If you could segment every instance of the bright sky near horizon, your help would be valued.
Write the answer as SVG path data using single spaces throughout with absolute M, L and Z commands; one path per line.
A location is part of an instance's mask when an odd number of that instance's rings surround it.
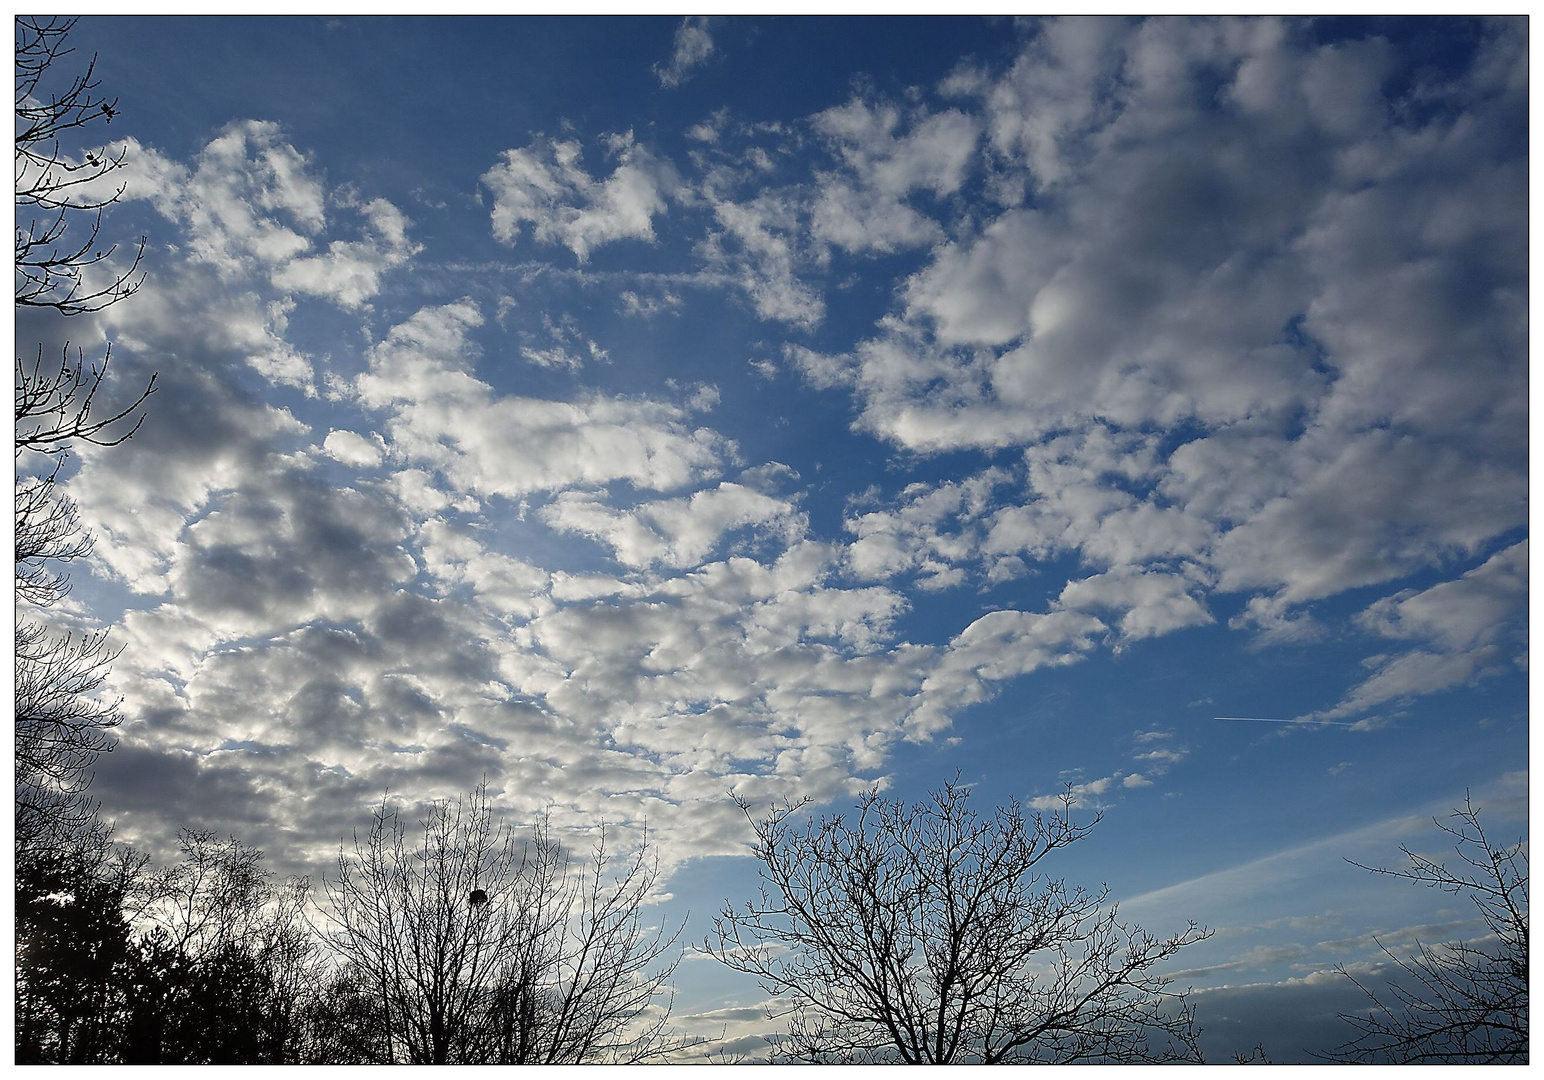
M 66 481 L 98 543 L 63 617 L 112 630 L 126 721 L 94 787 L 123 841 L 164 851 L 180 826 L 212 828 L 264 849 L 276 869 L 318 875 L 386 790 L 411 806 L 488 781 L 512 816 L 649 828 L 670 871 L 662 909 L 700 943 L 711 910 L 753 887 L 744 820 L 726 793 L 839 811 L 872 784 L 912 799 L 958 774 L 981 801 L 1047 806 L 1065 789 L 1104 822 L 1055 872 L 1112 889 L 1128 916 L 1161 933 L 1199 920 L 1217 934 L 1180 957 L 1214 1058 L 1262 1042 L 1275 1062 L 1333 1046 L 1336 1009 L 1356 1004 L 1335 964 L 1366 971 L 1378 947 L 1474 932 L 1461 901 L 1373 878 L 1343 860 L 1390 865 L 1471 789 L 1502 840 L 1527 836 L 1527 61 L 1525 20 L 483 19 L 91 18 L 71 34 L 118 105 L 126 190 L 104 223 L 112 240 L 147 239 L 144 288 L 96 317 L 18 317 L 18 349 L 113 343 L 114 384 L 125 392 L 160 372 L 142 430 L 122 447 L 82 450 Z M 766 1024 L 758 990 L 695 957 L 679 969 L 677 1016 L 752 1053 Z

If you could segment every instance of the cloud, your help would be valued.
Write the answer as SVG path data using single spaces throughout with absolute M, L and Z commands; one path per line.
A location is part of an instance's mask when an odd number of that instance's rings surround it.
M 693 69 L 705 63 L 715 50 L 709 28 L 709 16 L 687 16 L 675 32 L 673 53 L 668 63 L 655 65 L 653 70 L 661 85 L 671 89 L 678 86 L 689 78 Z
M 797 271 L 805 257 L 802 250 L 804 209 L 800 200 L 776 193 L 760 195 L 742 204 L 725 199 L 712 202 L 714 213 L 721 230 L 710 234 L 699 247 L 710 268 L 726 272 L 739 283 L 760 318 L 807 328 L 815 327 L 825 315 L 825 303 L 819 292 L 800 278 Z
M 524 345 L 520 351 L 523 358 L 541 367 L 574 370 L 583 367 L 587 360 L 604 363 L 609 357 L 609 352 L 579 330 L 572 317 L 566 315 L 556 322 L 543 312 L 542 323 L 546 335 L 554 343 L 544 350 Z
M 1151 782 L 1140 774 L 1117 773 L 1090 781 L 1068 784 L 1062 793 L 1035 797 L 1028 800 L 1026 806 L 1031 809 L 1041 811 L 1058 809 L 1065 805 L 1080 809 L 1100 806 L 1099 798 L 1117 786 L 1129 789 L 1150 786 Z
M 936 485 L 914 483 L 901 492 L 889 508 L 849 515 L 844 523 L 847 531 L 858 537 L 848 547 L 847 560 L 855 576 L 865 580 L 887 579 L 901 573 L 919 572 L 936 576 L 956 569 L 955 565 L 977 555 L 981 540 L 979 522 L 993 501 L 994 490 L 1011 478 L 1006 470 L 989 470 L 960 482 L 946 482 Z
M 1228 625 L 1278 641 L 1324 629 L 1326 599 L 1365 588 L 1356 627 L 1383 640 L 1343 714 L 1473 680 L 1517 662 L 1526 578 L 1526 282 L 1523 34 L 1501 23 L 1470 67 L 1424 75 L 1418 109 L 1373 77 L 1388 55 L 1376 41 L 1322 47 L 1298 23 L 1093 20 L 1037 24 L 1007 69 L 980 66 L 951 80 L 942 106 L 920 89 L 899 105 L 866 93 L 795 123 L 756 126 L 721 110 L 690 132 L 689 167 L 623 133 L 603 143 L 540 137 L 507 152 L 481 177 L 497 242 L 568 249 L 582 263 L 604 245 L 680 231 L 690 268 L 669 273 L 503 266 L 541 303 L 551 283 L 606 290 L 597 309 L 645 319 L 681 310 L 682 287 L 733 289 L 759 318 L 820 339 L 749 347 L 816 387 L 850 395 L 854 425 L 927 480 L 849 500 L 837 536 L 820 537 L 787 468 L 743 458 L 712 386 L 616 394 L 582 383 L 629 349 L 557 316 L 503 335 L 484 303 L 426 276 L 426 298 L 387 308 L 419 251 L 410 221 L 388 202 L 336 188 L 272 123 L 233 123 L 186 163 L 134 143 L 126 190 L 172 223 L 164 259 L 140 296 L 83 325 L 120 343 L 128 385 L 157 366 L 167 387 L 133 442 L 106 452 L 86 448 L 68 486 L 99 536 L 98 568 L 140 592 L 113 675 L 133 712 L 101 787 L 134 818 L 131 841 L 192 821 L 261 837 L 310 870 L 387 787 L 415 806 L 488 775 L 515 814 L 552 799 L 561 825 L 597 817 L 658 830 L 673 859 L 743 850 L 743 825 L 725 790 L 762 802 L 803 794 L 825 801 L 880 782 L 899 739 L 929 739 L 1018 678 L 1241 611 Z M 1190 752 L 1156 728 L 1074 792 L 1089 802 L 1156 784 Z M 903 636 L 914 591 L 991 585 L 1005 607 L 944 627 L 935 643 Z M 340 328 L 336 358 L 311 355 L 290 340 L 324 303 Z M 860 301 L 840 287 L 860 264 L 897 268 L 892 288 Z M 688 19 L 677 38 L 688 45 L 677 83 L 711 55 L 705 26 Z M 1032 606 L 1007 584 L 1072 565 Z M 1296 880 L 1274 863 L 1258 869 L 1283 894 Z
M 937 666 L 929 673 L 922 686 L 923 698 L 906 724 L 909 737 L 919 740 L 947 727 L 953 712 L 988 699 L 994 693 L 990 684 L 1019 677 L 1046 666 L 1063 666 L 1080 660 L 1093 645 L 1093 636 L 1107 628 L 1098 618 L 1069 611 L 1036 613 L 1012 610 L 988 612 L 970 624 L 954 638 Z
M 323 451 L 343 464 L 359 468 L 375 467 L 382 460 L 383 450 L 379 437 L 367 438 L 354 432 L 343 430 L 331 430 L 323 442 Z
M 746 528 L 779 532 L 785 545 L 803 535 L 805 522 L 790 503 L 725 480 L 716 487 L 699 490 L 688 497 L 643 504 L 630 511 L 614 510 L 590 494 L 566 491 L 541 511 L 542 519 L 556 530 L 590 535 L 611 547 L 620 563 L 638 568 L 657 563 L 675 567 L 698 566 L 716 547 L 722 535 Z
M 893 309 L 851 347 L 822 352 L 792 346 L 786 359 L 813 386 L 850 392 L 858 429 L 919 455 L 971 450 L 1024 455 L 1025 485 L 963 531 L 985 559 L 1030 561 L 1070 553 L 1100 572 L 1066 587 L 1064 605 L 1110 611 L 1128 641 L 1206 623 L 1212 594 L 1240 594 L 1244 610 L 1229 625 L 1257 632 L 1261 644 L 1311 638 L 1325 631 L 1307 604 L 1473 557 L 1525 523 L 1525 256 L 1514 228 L 1524 200 L 1516 24 L 1488 24 L 1468 65 L 1430 79 L 1443 107 L 1411 115 L 1386 96 L 1390 46 L 1379 38 L 1319 45 L 1292 21 L 1058 20 L 1035 24 L 1008 72 L 980 68 L 950 83 L 953 110 L 912 117 L 860 97 L 811 120 L 841 162 L 820 176 L 830 207 L 862 176 L 878 191 L 946 193 L 980 171 L 1002 205 L 944 220 L 925 263 L 905 280 Z M 1376 676 L 1362 701 L 1464 681 L 1487 664 L 1452 652 L 1418 680 L 1413 660 Z M 917 560 L 921 547 L 876 521 L 854 549 L 867 573 L 893 572 Z M 1417 633 L 1419 605 L 1394 622 L 1394 607 L 1365 618 Z M 913 154 L 906 141 L 930 126 L 932 156 Z M 1471 615 L 1452 615 L 1454 634 L 1488 606 L 1475 596 Z M 892 208 L 887 228 L 916 224 Z
M 124 199 L 146 198 L 166 218 L 186 224 L 190 255 L 228 280 L 266 273 L 281 290 L 325 297 L 346 308 L 358 308 L 378 293 L 383 275 L 407 263 L 422 247 L 408 238 L 409 221 L 394 205 L 380 198 L 361 203 L 345 194 L 327 191 L 305 155 L 286 141 L 280 125 L 258 121 L 237 121 L 230 124 L 198 154 L 191 169 L 168 160 L 158 152 L 135 143 L 125 144 Z M 334 239 L 317 251 L 331 222 L 329 210 L 362 218 L 361 239 Z
M 1418 591 L 1410 588 L 1375 602 L 1357 618 L 1363 627 L 1388 638 L 1429 640 L 1453 651 L 1491 642 L 1504 634 L 1525 601 L 1528 587 L 1527 540 L 1506 548 L 1458 578 Z
M 1352 716 L 1385 703 L 1436 692 L 1499 673 L 1520 662 L 1527 652 L 1522 619 L 1527 597 L 1527 541 L 1506 548 L 1462 576 L 1419 591 L 1408 589 L 1374 602 L 1356 619 L 1364 628 L 1388 638 L 1419 641 L 1431 646 L 1396 655 L 1372 657 L 1366 662 L 1374 673 L 1351 690 L 1335 707 L 1314 715 L 1321 718 Z
M 817 188 L 810 226 L 812 237 L 852 252 L 888 252 L 927 244 L 942 238 L 943 228 L 904 201 L 913 190 L 926 189 L 941 197 L 959 191 L 972 160 L 979 133 L 979 122 L 956 110 L 910 118 L 911 131 L 898 138 L 895 132 L 901 121 L 900 110 L 893 106 L 872 107 L 857 97 L 848 104 L 816 115 L 811 125 L 835 147 L 846 169 L 817 176 Z
M 635 142 L 631 131 L 607 138 L 608 155 L 617 162 L 609 178 L 594 179 L 580 164 L 581 146 L 577 140 L 555 141 L 539 137 L 525 148 L 505 150 L 501 161 L 482 175 L 481 182 L 493 195 L 491 218 L 494 238 L 513 247 L 524 225 L 530 223 L 533 239 L 542 244 L 560 243 L 571 250 L 582 264 L 598 246 L 626 239 L 654 241 L 653 219 L 666 211 L 666 200 L 679 185 L 675 168 Z
M 408 219 L 384 199 L 374 199 L 360 208 L 366 222 L 365 239 L 354 241 L 333 240 L 324 253 L 292 259 L 277 270 L 273 279 L 279 287 L 329 298 L 344 308 L 358 308 L 379 291 L 382 276 L 397 267 L 404 265 L 423 248 L 407 238 Z
M 715 471 L 733 446 L 715 432 L 687 427 L 687 409 L 665 402 L 594 395 L 572 402 L 499 395 L 473 374 L 471 362 L 479 351 L 470 334 L 484 322 L 475 304 L 465 301 L 422 310 L 393 328 L 369 352 L 369 368 L 353 386 L 361 405 L 387 414 L 384 433 L 395 461 L 441 472 L 457 490 L 470 494 L 512 497 L 579 484 L 600 484 L 623 479 L 643 488 L 662 490 L 682 486 Z
M 85 523 L 100 537 L 94 556 L 109 573 L 137 592 L 154 595 L 167 588 L 166 574 L 180 537 L 190 520 L 207 511 L 218 493 L 234 489 L 271 452 L 299 446 L 310 431 L 287 410 L 253 401 L 208 371 L 184 364 L 162 366 L 163 385 L 176 386 L 177 392 L 156 395 L 154 420 L 148 418 L 131 441 L 107 451 L 81 446 L 81 469 L 69 482 L 69 494 L 81 505 Z
M 1058 604 L 1071 610 L 1088 611 L 1122 611 L 1118 625 L 1123 638 L 1132 641 L 1168 633 L 1187 627 L 1208 624 L 1214 620 L 1191 592 L 1196 584 L 1182 575 L 1122 570 L 1068 582 L 1058 598 Z
M 626 315 L 649 319 L 661 314 L 678 314 L 682 306 L 682 298 L 667 289 L 663 291 L 657 296 L 642 296 L 631 290 L 625 290 L 620 293 L 618 298 Z

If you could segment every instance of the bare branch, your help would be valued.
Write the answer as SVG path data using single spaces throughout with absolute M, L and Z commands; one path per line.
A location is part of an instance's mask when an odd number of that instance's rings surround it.
M 94 56 L 79 74 L 61 78 L 56 63 L 72 52 L 64 43 L 75 20 L 22 18 L 16 20 L 16 97 L 15 188 L 17 211 L 15 230 L 16 303 L 21 306 L 50 308 L 68 316 L 100 310 L 137 291 L 145 277 L 138 269 L 146 246 L 142 237 L 128 269 L 108 271 L 107 280 L 89 281 L 91 268 L 110 263 L 117 246 L 99 244 L 103 210 L 119 200 L 125 188 L 120 184 L 108 194 L 109 176 L 125 165 L 125 153 L 102 146 L 79 151 L 73 158 L 63 147 L 61 139 L 73 138 L 100 121 L 108 125 L 117 113 L 117 101 L 98 96 Z
M 1401 956 L 1380 945 L 1395 974 L 1385 990 L 1379 990 L 1341 970 L 1368 998 L 1367 1014 L 1341 1014 L 1357 1035 L 1326 1057 L 1336 1061 L 1366 1063 L 1526 1063 L 1528 1059 L 1528 859 L 1522 842 L 1505 848 L 1492 846 L 1479 821 L 1479 810 L 1466 793 L 1465 805 L 1451 814 L 1452 825 L 1434 819 L 1434 825 L 1453 839 L 1457 868 L 1402 847 L 1409 864 L 1400 870 L 1356 865 L 1373 873 L 1469 897 L 1487 926 L 1488 934 L 1478 941 L 1435 946 L 1418 942 L 1413 955 Z
M 643 912 L 658 875 L 646 843 L 618 869 L 603 828 L 590 858 L 576 867 L 543 820 L 523 844 L 507 826 L 495 823 L 484 783 L 463 800 L 435 804 L 423 822 L 423 841 L 413 850 L 398 814 L 383 800 L 367 835 L 339 857 L 337 877 L 325 880 L 331 932 L 327 937 L 353 998 L 363 1003 L 348 1041 L 357 1060 L 427 1064 L 628 1062 L 652 1059 L 687 1044 L 668 1032 L 670 983 L 677 961 L 666 959 L 679 934 L 644 927 Z
M 753 830 L 763 883 L 759 903 L 724 907 L 704 948 L 728 966 L 755 976 L 766 991 L 789 1002 L 786 1056 L 809 1062 L 967 1063 L 1199 1060 L 1190 1008 L 1151 969 L 1208 933 L 1194 925 L 1164 940 L 1122 925 L 1104 889 L 1091 893 L 1047 877 L 1037 870 L 1042 858 L 1085 837 L 1096 822 L 1073 823 L 1067 803 L 1057 815 L 1027 815 L 1014 803 L 981 817 L 968 807 L 969 790 L 955 782 L 911 807 L 870 792 L 859 801 L 854 819 L 793 820 L 803 803 L 774 808 L 760 820 L 740 801 Z

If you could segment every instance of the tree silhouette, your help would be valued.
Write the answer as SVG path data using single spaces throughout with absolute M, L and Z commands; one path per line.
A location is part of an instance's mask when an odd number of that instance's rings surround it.
M 263 853 L 231 838 L 221 842 L 212 832 L 183 829 L 178 836 L 181 859 L 164 869 L 142 875 L 134 894 L 138 904 L 129 1010 L 123 1060 L 132 1063 L 293 1063 L 301 1057 L 300 1016 L 306 996 L 317 991 L 322 980 L 317 945 L 302 912 L 311 888 L 305 878 L 279 882 L 262 866 Z
M 781 807 L 758 821 L 741 801 L 754 830 L 763 886 L 759 902 L 723 908 L 705 948 L 728 966 L 756 976 L 767 991 L 789 1002 L 786 1056 L 809 1062 L 981 1063 L 1199 1060 L 1190 1010 L 1152 969 L 1207 933 L 1194 925 L 1164 940 L 1121 924 L 1104 888 L 1090 892 L 1044 876 L 1039 869 L 1042 858 L 1083 838 L 1097 821 L 1073 823 L 1068 799 L 1058 815 L 1025 815 L 1015 803 L 981 817 L 968 807 L 969 789 L 952 782 L 917 806 L 865 794 L 852 821 L 839 816 L 797 823 L 799 804 Z
M 1409 864 L 1400 870 L 1356 865 L 1370 872 L 1465 896 L 1475 905 L 1488 931 L 1482 939 L 1434 946 L 1418 943 L 1414 955 L 1400 956 L 1383 947 L 1395 970 L 1387 989 L 1381 991 L 1341 970 L 1368 996 L 1369 1008 L 1366 1014 L 1341 1014 L 1357 1035 L 1328 1056 L 1333 1060 L 1360 1063 L 1526 1063 L 1528 1059 L 1528 860 L 1524 844 L 1492 847 L 1479 821 L 1479 811 L 1466 793 L 1465 805 L 1451 814 L 1456 824 L 1433 823 L 1454 842 L 1455 861 L 1451 865 L 1401 847 Z
M 125 189 L 111 177 L 125 164 L 124 153 L 105 146 L 65 149 L 65 138 L 77 141 L 99 121 L 108 125 L 117 113 L 117 102 L 98 95 L 94 56 L 77 75 L 60 76 L 58 63 L 73 51 L 65 44 L 75 19 L 21 17 L 16 20 L 15 103 L 16 125 L 15 158 L 17 219 L 15 231 L 16 304 L 49 308 L 68 316 L 98 310 L 134 292 L 144 278 L 136 273 L 145 243 L 142 238 L 129 268 L 113 271 L 110 262 L 116 247 L 99 245 L 103 211 L 119 199 Z M 97 267 L 109 268 L 105 277 L 93 274 Z
M 495 822 L 484 783 L 464 799 L 434 804 L 424 820 L 421 842 L 411 847 L 398 812 L 383 800 L 365 837 L 340 854 L 337 877 L 325 880 L 330 947 L 340 962 L 349 997 L 366 1006 L 332 1053 L 359 1053 L 368 1061 L 423 1064 L 624 1062 L 652 1058 L 676 1046 L 666 1030 L 670 980 L 676 964 L 664 960 L 676 937 L 645 926 L 642 913 L 658 874 L 645 846 L 617 869 L 603 833 L 586 864 L 576 868 L 543 821 L 523 844 L 508 826 Z
M 145 863 L 144 857 L 110 847 L 105 827 L 77 830 L 60 845 L 24 852 L 18 862 L 16 878 L 16 1060 L 18 1064 L 82 1064 L 118 1060 L 123 1040 L 129 972 L 133 962 L 128 896 L 136 889 Z
M 17 358 L 15 389 L 15 451 L 18 467 L 15 515 L 16 596 L 35 611 L 17 618 L 15 629 L 15 707 L 18 852 L 66 845 L 72 833 L 93 828 L 95 807 L 85 795 L 93 759 L 113 746 L 109 730 L 119 722 L 118 703 L 97 695 L 114 654 L 101 634 L 58 633 L 36 614 L 57 604 L 69 589 L 64 566 L 91 553 L 92 541 L 82 528 L 75 503 L 56 489 L 60 466 L 75 442 L 116 445 L 134 434 L 143 418 L 141 406 L 155 389 L 155 376 L 126 407 L 99 408 L 111 354 L 92 364 L 66 344 L 56 361 L 38 348 L 33 359 Z M 104 211 L 123 194 L 111 176 L 125 164 L 122 153 L 70 146 L 116 116 L 116 103 L 98 95 L 92 59 L 78 75 L 62 74 L 59 63 L 72 52 L 65 43 L 75 20 L 24 18 L 16 20 L 16 250 L 15 301 L 18 309 L 47 309 L 64 318 L 98 310 L 135 292 L 143 278 L 137 270 L 144 241 L 128 269 L 112 269 L 113 246 L 98 246 Z

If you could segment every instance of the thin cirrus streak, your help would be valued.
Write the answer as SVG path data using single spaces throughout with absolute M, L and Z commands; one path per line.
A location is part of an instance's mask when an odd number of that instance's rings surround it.
M 1317 726 L 1324 725 L 1354 727 L 1353 723 L 1330 721 L 1291 720 L 1276 718 L 1242 717 L 1215 717 L 1214 720 L 1223 721 L 1272 722 L 1305 726 Z

